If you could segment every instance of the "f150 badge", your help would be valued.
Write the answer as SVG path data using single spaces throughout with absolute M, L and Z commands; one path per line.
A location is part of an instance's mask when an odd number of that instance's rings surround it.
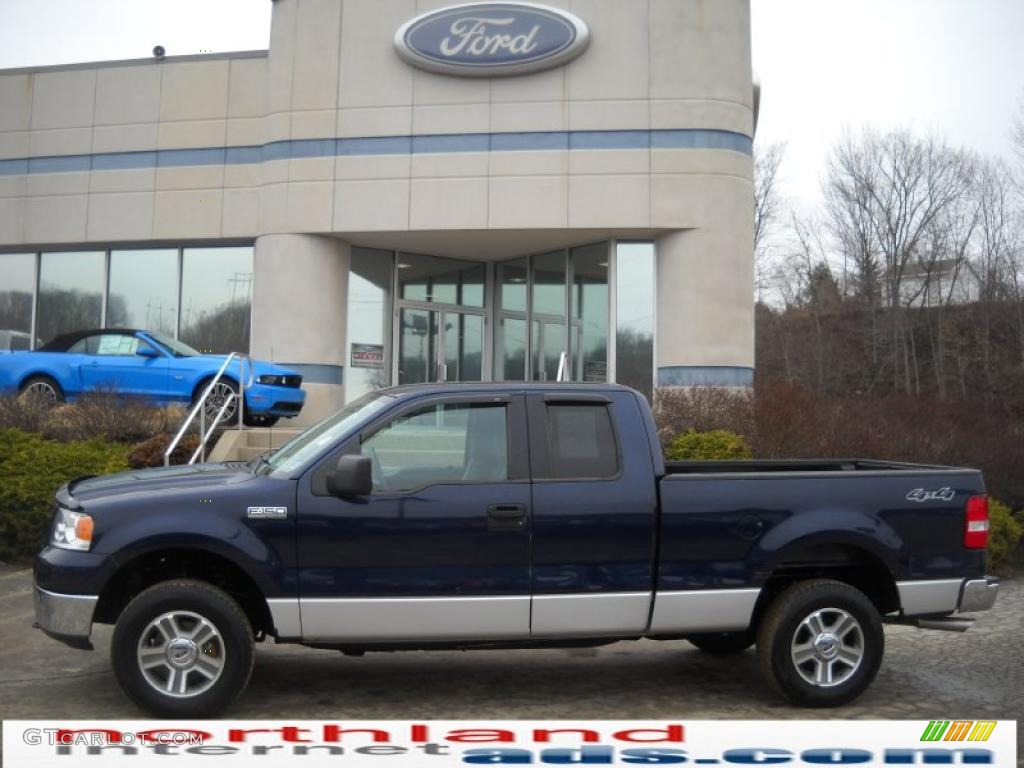
M 250 506 L 247 510 L 247 516 L 251 519 L 282 519 L 287 518 L 288 514 L 287 507 L 267 506 Z
M 930 501 L 951 501 L 955 498 L 956 492 L 948 487 L 935 490 L 928 490 L 921 488 L 915 489 L 911 491 L 906 495 L 906 499 L 910 501 L 922 503 Z

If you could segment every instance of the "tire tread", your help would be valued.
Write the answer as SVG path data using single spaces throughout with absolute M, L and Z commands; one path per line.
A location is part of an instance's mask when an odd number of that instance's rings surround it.
M 153 599 L 161 593 L 176 590 L 205 594 L 208 600 L 214 601 L 244 629 L 244 640 L 248 649 L 248 661 L 241 678 L 241 682 L 229 698 L 217 701 L 215 707 L 200 707 L 202 714 L 210 714 L 230 706 L 245 689 L 251 677 L 255 662 L 254 635 L 250 620 L 236 600 L 223 590 L 207 582 L 194 579 L 180 578 L 160 582 L 147 588 L 134 597 L 123 610 L 115 626 L 111 644 L 111 662 L 117 679 L 122 688 L 131 699 L 144 708 L 153 711 L 153 705 L 135 695 L 132 684 L 126 682 L 118 657 L 118 650 L 124 641 L 125 624 L 121 618 Z M 186 717 L 185 713 L 172 715 Z
M 798 582 L 788 587 L 775 598 L 768 608 L 757 632 L 756 653 L 761 674 L 781 697 L 799 706 L 819 706 L 823 707 L 838 706 L 848 702 L 842 701 L 831 702 L 827 701 L 813 702 L 795 697 L 792 692 L 788 692 L 776 673 L 773 659 L 775 640 L 782 624 L 790 617 L 790 611 L 793 605 L 805 597 L 814 593 L 827 591 L 833 594 L 838 591 L 856 601 L 864 601 L 875 610 L 869 599 L 861 592 L 850 584 L 832 579 L 818 578 Z M 870 672 L 865 688 L 869 685 L 877 670 L 877 665 L 875 670 Z M 884 652 L 884 632 L 880 650 L 879 666 Z M 869 628 L 864 626 L 862 630 L 867 634 Z M 860 695 L 862 688 L 853 698 Z

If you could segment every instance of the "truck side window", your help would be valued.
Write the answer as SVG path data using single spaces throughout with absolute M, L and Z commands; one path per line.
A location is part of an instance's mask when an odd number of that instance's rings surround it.
M 582 404 L 549 404 L 547 410 L 549 473 L 551 479 L 612 477 L 618 473 L 618 458 L 616 442 L 607 406 Z
M 371 458 L 373 468 L 374 490 L 387 492 L 408 491 L 436 484 L 500 482 L 508 479 L 508 460 L 506 407 L 502 404 L 441 403 L 430 405 L 402 415 L 364 441 L 360 453 Z

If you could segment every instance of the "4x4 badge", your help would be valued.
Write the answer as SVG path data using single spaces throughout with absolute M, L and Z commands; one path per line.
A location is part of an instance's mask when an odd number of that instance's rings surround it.
M 252 519 L 282 519 L 287 517 L 288 513 L 287 507 L 263 506 L 250 506 L 247 510 L 247 516 Z
M 906 500 L 920 503 L 937 500 L 942 501 L 951 501 L 955 498 L 956 492 L 948 487 L 935 490 L 926 490 L 922 488 L 915 489 L 909 492 L 906 496 Z

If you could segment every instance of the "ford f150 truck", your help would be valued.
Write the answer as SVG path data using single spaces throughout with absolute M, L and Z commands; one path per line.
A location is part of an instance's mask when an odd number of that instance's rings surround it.
M 632 639 L 687 640 L 708 653 L 738 653 L 756 643 L 761 669 L 782 696 L 801 706 L 834 706 L 853 700 L 872 682 L 883 656 L 883 621 L 963 630 L 971 620 L 957 615 L 991 608 L 999 583 L 985 575 L 988 511 L 982 476 L 974 470 L 867 461 L 664 462 L 648 403 L 635 391 L 612 385 L 474 384 L 392 388 L 364 396 L 270 455 L 257 460 L 153 469 L 74 481 L 58 490 L 51 539 L 35 564 L 36 621 L 47 634 L 76 648 L 89 648 L 92 623 L 115 624 L 111 648 L 112 669 L 126 694 L 149 712 L 177 718 L 211 714 L 229 705 L 246 685 L 254 664 L 254 643 L 269 638 L 357 655 L 375 650 L 576 646 Z

